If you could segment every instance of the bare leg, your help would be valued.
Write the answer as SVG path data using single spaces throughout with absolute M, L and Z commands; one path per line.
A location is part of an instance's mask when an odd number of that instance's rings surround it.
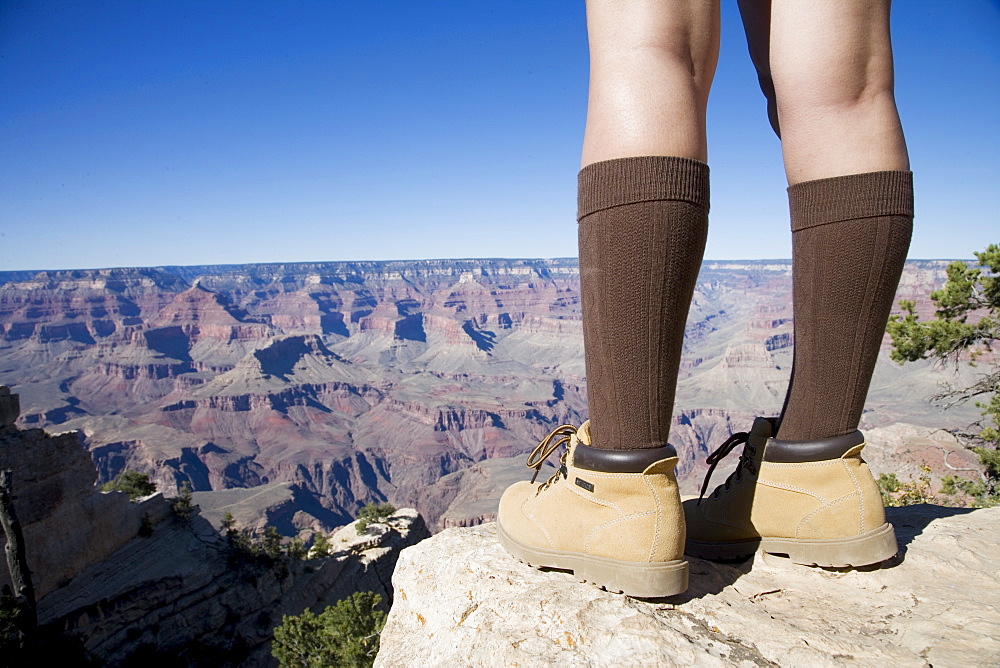
M 689 564 L 683 559 L 684 523 L 675 475 L 676 452 L 667 441 L 686 318 L 705 245 L 708 208 L 708 172 L 705 133 L 705 107 L 717 57 L 718 11 L 716 0 L 588 0 L 587 10 L 591 55 L 591 85 L 579 188 L 580 273 L 590 428 L 559 427 L 529 456 L 529 465 L 536 466 L 563 441 L 567 446 L 559 473 L 540 486 L 517 482 L 501 498 L 497 519 L 499 540 L 511 554 L 531 564 L 572 570 L 577 578 L 635 596 L 670 596 L 686 589 Z
M 879 171 L 909 169 L 907 152 L 893 94 L 893 64 L 889 30 L 889 0 L 843 0 L 836 2 L 816 2 L 809 0 L 739 0 L 749 47 L 768 105 L 772 123 L 781 138 L 788 184 L 830 177 Z
M 898 550 L 894 529 L 887 523 L 876 482 L 860 455 L 865 440 L 858 427 L 884 329 L 908 247 L 912 222 L 912 181 L 892 91 L 892 60 L 888 26 L 889 0 L 739 0 L 751 54 L 768 106 L 768 117 L 782 141 L 791 213 L 795 342 L 792 376 L 779 424 L 758 418 L 749 434 L 735 434 L 708 459 L 713 465 L 739 442 L 747 443 L 735 473 L 707 497 L 685 503 L 688 553 L 711 558 L 733 558 L 759 550 L 786 555 L 792 562 L 824 566 L 862 566 L 891 558 Z
M 705 113 L 708 96 L 718 57 L 719 15 L 717 0 L 588 0 L 587 21 L 590 45 L 591 66 L 587 121 L 583 149 L 582 165 L 615 158 L 652 155 L 686 157 L 706 162 Z

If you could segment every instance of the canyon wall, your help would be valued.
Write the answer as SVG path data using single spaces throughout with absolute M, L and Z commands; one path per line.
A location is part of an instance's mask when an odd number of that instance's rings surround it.
M 41 272 L 32 277 L 0 273 L 0 380 L 22 396 L 20 426 L 58 431 L 79 430 L 104 482 L 127 468 L 147 472 L 168 496 L 186 482 L 197 492 L 287 484 L 311 511 L 287 513 L 287 531 L 343 525 L 365 502 L 390 500 L 398 506 L 415 505 L 433 528 L 470 525 L 491 519 L 499 489 L 524 473 L 523 456 L 553 427 L 587 417 L 577 262 L 564 260 L 449 260 L 186 267 Z M 681 454 L 679 475 L 684 492 L 697 490 L 706 454 L 734 431 L 745 430 L 755 415 L 778 412 L 791 366 L 792 328 L 790 261 L 705 262 L 689 315 L 671 439 Z M 964 427 L 976 417 L 973 406 L 942 413 L 926 403 L 941 381 L 955 379 L 953 370 L 920 363 L 899 367 L 881 356 L 862 427 L 888 427 L 901 421 L 928 428 Z M 946 261 L 909 261 L 897 296 L 916 300 L 928 312 L 927 294 L 943 283 Z
M 177 514 L 161 493 L 131 503 L 121 492 L 102 493 L 93 486 L 98 474 L 76 431 L 52 436 L 40 429 L 22 430 L 10 423 L 17 415 L 17 396 L 0 387 L 0 470 L 12 470 L 14 505 L 22 527 L 38 608 L 38 620 L 45 631 L 76 636 L 99 665 L 205 665 L 276 666 L 269 649 L 273 630 L 286 614 L 297 615 L 307 608 L 318 612 L 359 590 L 380 594 L 384 610 L 392 604 L 391 575 L 400 551 L 430 535 L 422 518 L 412 509 L 397 510 L 385 523 L 372 525 L 360 535 L 352 523 L 330 537 L 332 555 L 306 561 L 285 556 L 263 560 L 239 551 L 195 508 L 188 516 Z M 280 511 L 284 498 L 273 494 L 271 500 L 257 502 L 258 508 Z M 212 499 L 223 492 L 198 494 L 207 503 L 236 505 L 231 498 Z M 10 585 L 6 566 L 0 569 L 0 585 Z

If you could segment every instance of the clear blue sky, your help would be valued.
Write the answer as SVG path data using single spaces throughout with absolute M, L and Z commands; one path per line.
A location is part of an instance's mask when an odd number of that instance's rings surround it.
M 1 0 L 0 5 L 0 270 L 217 263 L 467 257 L 555 257 L 576 255 L 575 183 L 584 118 L 588 67 L 583 2 L 558 0 L 331 0 L 322 2 L 186 0 Z M 918 191 L 912 258 L 966 257 L 1000 236 L 1000 2 L 983 0 L 897 0 L 892 10 L 898 97 Z M 778 141 L 770 132 L 733 0 L 723 0 L 723 46 L 709 113 L 712 219 L 707 258 L 718 259 L 790 257 L 787 210 Z

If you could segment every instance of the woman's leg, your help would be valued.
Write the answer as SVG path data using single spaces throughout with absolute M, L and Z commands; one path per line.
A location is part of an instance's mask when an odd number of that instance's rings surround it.
M 747 442 L 737 469 L 727 482 L 697 502 L 685 502 L 689 554 L 711 557 L 738 557 L 759 550 L 787 555 L 793 562 L 826 566 L 860 566 L 887 560 L 898 551 L 894 531 L 885 519 L 878 487 L 860 455 L 865 439 L 857 429 L 883 333 L 909 243 L 912 217 L 912 185 L 892 89 L 892 62 L 888 25 L 889 0 L 774 0 L 770 3 L 740 0 L 751 53 L 768 105 L 771 124 L 781 137 L 789 188 L 793 242 L 793 282 L 795 345 L 792 377 L 779 426 L 766 419 L 756 420 L 749 434 L 734 435 L 709 460 L 714 463 L 740 442 Z
M 667 439 L 686 317 L 705 244 L 708 206 L 708 169 L 705 163 L 705 105 L 716 61 L 718 12 L 715 0 L 589 0 L 587 9 L 592 61 L 590 98 L 579 193 L 580 264 L 590 428 L 557 427 L 529 457 L 529 465 L 538 465 L 561 443 L 568 445 L 559 470 L 544 484 L 515 483 L 501 497 L 497 523 L 500 541 L 510 553 L 529 564 L 572 570 L 577 578 L 635 596 L 669 596 L 687 589 L 688 564 L 683 557 L 685 529 L 674 470 L 678 460 Z
M 857 428 L 909 243 L 912 219 L 912 183 L 904 139 L 894 100 L 888 0 L 847 0 L 820 3 L 807 0 L 773 0 L 771 4 L 741 1 L 751 53 L 782 141 L 792 217 L 795 330 L 795 360 L 779 433 L 781 439 L 804 440 L 841 435 Z
M 590 51 L 590 84 L 582 166 L 617 158 L 643 156 L 674 156 L 706 161 L 705 115 L 709 91 L 717 63 L 719 39 L 719 14 L 717 0 L 588 0 L 587 5 L 587 22 Z
M 686 318 L 707 235 L 708 187 L 705 110 L 718 53 L 718 3 L 704 0 L 591 0 L 586 4 L 591 57 L 591 77 L 579 196 L 580 264 L 591 437 L 596 448 L 628 450 L 662 447 L 667 441 Z
M 809 0 L 773 0 L 770 15 L 770 76 L 774 86 L 787 177 L 790 185 L 817 179 L 881 171 L 904 171 L 909 169 L 908 156 L 893 93 L 893 61 L 889 29 L 890 0 L 841 0 L 837 2 L 813 2 Z

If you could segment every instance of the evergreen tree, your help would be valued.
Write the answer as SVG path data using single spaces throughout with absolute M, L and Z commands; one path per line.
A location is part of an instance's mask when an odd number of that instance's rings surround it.
M 396 508 L 390 503 L 379 504 L 373 503 L 369 503 L 362 508 L 359 512 L 356 528 L 358 535 L 364 534 L 370 524 L 384 523 L 396 512 Z
M 282 537 L 277 528 L 271 525 L 267 525 L 260 543 L 260 552 L 269 559 L 276 561 L 282 556 Z
M 357 592 L 325 610 L 317 616 L 307 609 L 299 616 L 283 616 L 281 625 L 275 628 L 272 653 L 279 661 L 280 668 L 323 668 L 329 666 L 367 667 L 372 665 L 379 648 L 379 634 L 385 623 L 385 615 L 378 607 L 382 597 L 371 592 Z
M 285 552 L 290 559 L 299 560 L 304 560 L 307 556 L 307 552 L 305 548 L 305 544 L 303 540 L 297 536 L 295 536 L 290 540 L 285 548 Z
M 991 356 L 1000 338 L 1000 245 L 991 244 L 982 252 L 975 253 L 978 264 L 972 267 L 963 262 L 952 262 L 947 269 L 947 280 L 942 289 L 932 292 L 930 298 L 937 308 L 934 319 L 920 320 L 913 301 L 903 300 L 899 303 L 905 315 L 891 317 L 886 329 L 892 338 L 891 358 L 900 363 L 928 358 L 967 363 L 975 367 L 986 354 Z M 973 400 L 982 411 L 983 419 L 979 424 L 972 450 L 978 455 L 984 471 L 982 483 L 952 479 L 944 482 L 947 489 L 958 488 L 984 501 L 995 500 L 1000 494 L 1000 365 L 987 358 L 988 365 L 973 386 L 946 391 L 935 398 L 947 400 L 953 404 Z
M 192 489 L 189 481 L 185 481 L 180 485 L 179 495 L 175 497 L 172 503 L 172 509 L 178 516 L 185 520 L 190 520 L 194 515 L 196 511 L 196 507 L 193 502 Z
M 328 556 L 332 553 L 332 547 L 326 534 L 322 533 L 318 533 L 314 539 L 314 543 L 309 552 L 309 558 L 322 558 Z
M 114 491 L 123 492 L 129 496 L 129 501 L 134 501 L 139 498 L 147 496 L 156 492 L 156 486 L 150 479 L 148 474 L 130 470 L 124 470 L 113 480 L 106 483 L 99 488 L 103 492 L 110 492 Z

